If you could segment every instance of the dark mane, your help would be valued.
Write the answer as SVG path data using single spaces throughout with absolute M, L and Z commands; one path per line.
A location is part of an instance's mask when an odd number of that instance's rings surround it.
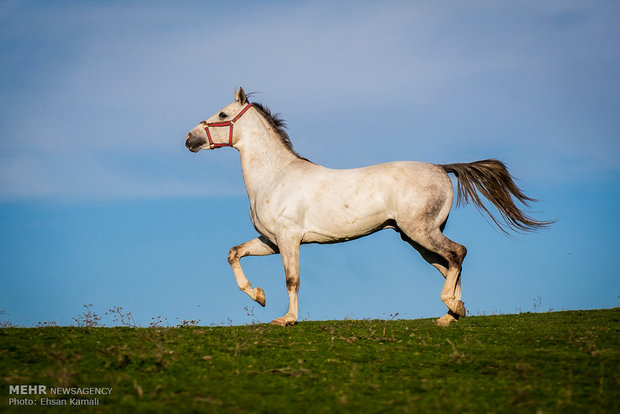
M 273 127 L 281 141 L 288 150 L 293 154 L 299 158 L 308 161 L 310 161 L 305 158 L 300 156 L 294 149 L 289 137 L 288 133 L 286 131 L 286 124 L 284 120 L 280 117 L 280 114 L 276 113 L 272 113 L 269 108 L 260 103 L 252 102 L 252 106 L 258 110 L 270 124 Z

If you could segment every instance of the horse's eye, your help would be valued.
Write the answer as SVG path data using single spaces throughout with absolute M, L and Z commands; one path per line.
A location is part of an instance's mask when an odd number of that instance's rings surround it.
M 226 118 L 227 116 L 227 114 L 223 112 L 220 112 L 219 114 L 219 118 L 222 119 Z

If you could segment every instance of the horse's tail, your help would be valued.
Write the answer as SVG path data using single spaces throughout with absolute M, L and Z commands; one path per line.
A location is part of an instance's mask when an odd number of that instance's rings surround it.
M 483 210 L 504 233 L 508 233 L 507 229 L 518 231 L 531 231 L 549 226 L 554 221 L 539 221 L 530 217 L 517 207 L 512 197 L 514 197 L 527 207 L 529 203 L 537 200 L 528 197 L 520 190 L 514 182 L 512 177 L 503 163 L 495 159 L 489 159 L 468 163 L 458 163 L 441 165 L 447 173 L 453 173 L 457 179 L 457 206 L 468 203 L 470 197 L 477 210 Z M 490 201 L 496 208 L 502 217 L 505 224 L 499 222 L 484 205 L 479 197 L 478 192 Z

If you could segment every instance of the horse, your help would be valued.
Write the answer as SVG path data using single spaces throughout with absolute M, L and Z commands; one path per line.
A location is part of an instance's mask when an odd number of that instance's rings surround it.
M 240 290 L 262 306 L 266 305 L 265 291 L 258 287 L 252 287 L 241 266 L 240 259 L 247 256 L 281 255 L 289 301 L 288 313 L 271 321 L 276 325 L 285 326 L 297 323 L 299 311 L 298 294 L 300 285 L 299 264 L 300 245 L 308 243 L 337 243 L 356 239 L 384 229 L 393 229 L 445 278 L 440 297 L 449 310 L 434 323 L 440 326 L 447 326 L 467 315 L 461 296 L 461 268 L 468 249 L 442 235 L 453 201 L 453 188 L 449 173 L 457 179 L 457 206 L 471 201 L 482 212 L 486 213 L 501 230 L 529 231 L 548 226 L 553 222 L 535 220 L 518 208 L 513 198 L 527 207 L 529 202 L 537 201 L 523 194 L 502 162 L 494 159 L 444 165 L 412 161 L 391 162 L 355 169 L 330 169 L 312 162 L 296 153 L 287 134 L 285 121 L 262 104 L 250 102 L 244 90 L 235 88 L 234 101 L 189 131 L 184 144 L 192 152 L 230 147 L 239 151 L 243 178 L 249 199 L 250 219 L 260 236 L 230 249 L 228 260 Z M 502 217 L 501 222 L 485 207 L 478 192 L 493 204 Z

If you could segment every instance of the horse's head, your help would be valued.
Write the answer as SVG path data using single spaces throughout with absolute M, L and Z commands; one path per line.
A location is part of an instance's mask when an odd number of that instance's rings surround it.
M 235 87 L 235 101 L 223 108 L 207 120 L 203 121 L 191 130 L 187 135 L 185 144 L 188 149 L 193 152 L 197 152 L 202 149 L 212 149 L 224 146 L 233 146 L 233 127 L 235 123 L 245 112 L 252 105 L 247 102 L 247 97 L 242 87 L 238 90 Z

